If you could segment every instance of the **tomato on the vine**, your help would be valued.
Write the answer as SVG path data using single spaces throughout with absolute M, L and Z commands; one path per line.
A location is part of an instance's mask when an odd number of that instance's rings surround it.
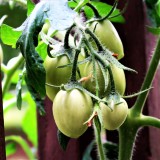
M 94 32 L 97 36 L 102 44 L 107 48 L 114 53 L 118 54 L 118 59 L 120 59 L 124 57 L 124 53 L 123 46 L 122 42 L 117 31 L 113 25 L 109 20 L 104 20 L 100 22 L 95 21 L 89 26 L 92 31 L 94 31 Z
M 73 138 L 77 138 L 83 134 L 87 129 L 87 125 L 85 124 L 84 124 L 89 118 L 92 112 L 93 105 L 91 97 L 85 93 L 77 89 L 72 89 L 74 90 L 68 91 L 60 90 L 57 94 L 53 102 L 53 115 L 57 126 L 60 131 L 67 136 Z
M 87 79 L 83 82 L 82 83 L 82 84 L 86 89 L 94 94 L 96 94 L 96 83 L 93 71 L 93 62 L 89 61 L 91 62 L 87 62 L 85 66 L 81 75 L 83 76 L 81 77 L 87 77 Z M 99 65 L 96 60 L 95 64 L 96 72 L 96 76 L 98 81 L 99 89 L 99 95 L 100 97 L 104 97 L 106 95 L 105 88 L 105 81 L 103 75 L 103 74 Z M 108 75 L 109 77 L 109 75 L 107 71 L 106 70 L 106 75 L 108 78 L 109 79 Z M 107 87 L 108 87 L 109 82 L 108 80 Z
M 121 95 L 125 95 L 124 94 L 126 87 L 126 83 L 125 74 L 123 69 L 117 67 L 116 65 L 112 64 L 111 65 L 111 71 L 112 69 L 113 78 L 115 86 L 116 91 Z
M 64 84 L 68 82 L 71 75 L 72 68 L 70 67 L 58 68 L 56 67 L 60 66 L 71 63 L 70 62 L 69 59 L 67 56 L 63 55 L 55 58 L 49 58 L 51 57 L 47 56 L 44 62 L 44 67 L 46 71 L 46 83 L 53 85 L 60 86 L 58 85 Z M 46 93 L 49 98 L 53 101 L 56 95 L 59 90 L 59 88 L 54 87 L 46 85 Z
M 114 130 L 118 128 L 122 125 L 126 118 L 128 113 L 128 106 L 126 102 L 123 98 L 120 98 L 120 103 L 114 105 L 114 107 L 113 111 L 106 105 L 105 104 L 101 102 L 100 105 L 100 107 L 102 115 L 102 119 L 103 127 L 106 129 L 110 130 Z
M 96 94 L 96 82 L 94 77 L 93 76 L 93 63 L 91 62 L 87 62 L 81 74 L 83 78 L 84 77 L 87 77 L 85 81 L 82 82 L 82 84 L 86 89 L 94 94 Z M 123 95 L 125 91 L 126 86 L 126 82 L 125 75 L 123 69 L 121 69 L 117 67 L 113 64 L 111 64 L 111 68 L 113 76 L 113 78 L 115 86 L 115 90 L 121 95 Z M 103 74 L 100 67 L 98 63 L 96 61 L 96 69 L 97 77 L 99 88 L 99 95 L 100 97 L 104 97 L 109 94 L 110 86 L 110 79 L 108 70 L 106 70 L 106 75 L 108 78 L 108 83 L 106 84 L 107 86 L 107 90 L 105 91 L 105 82 Z

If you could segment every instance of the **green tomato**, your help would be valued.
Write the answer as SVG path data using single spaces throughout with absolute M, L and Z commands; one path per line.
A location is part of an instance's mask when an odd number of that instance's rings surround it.
M 96 85 L 95 78 L 93 76 L 93 66 L 92 62 L 87 62 L 84 68 L 81 73 L 82 77 L 88 77 L 82 84 L 87 90 L 94 94 L 96 94 Z M 113 79 L 115 84 L 115 88 L 117 92 L 121 95 L 124 95 L 125 90 L 126 86 L 126 82 L 125 75 L 123 69 L 121 69 L 112 64 L 111 63 L 111 68 L 113 76 Z M 100 97 L 104 97 L 109 94 L 110 88 L 110 79 L 108 71 L 106 71 L 106 75 L 107 75 L 109 80 L 107 86 L 107 91 L 105 91 L 105 83 L 103 75 L 99 65 L 96 62 L 96 69 L 98 82 L 99 88 L 99 95 Z
M 111 67 L 112 72 L 115 85 L 115 88 L 117 92 L 121 95 L 125 95 L 124 94 L 126 87 L 126 81 L 125 77 L 124 70 L 119 68 L 112 64 Z
M 93 104 L 92 101 L 91 97 L 85 93 L 77 89 L 72 89 L 74 90 L 68 91 L 60 90 L 57 94 L 53 102 L 53 114 L 55 122 L 59 130 L 64 134 L 69 137 L 73 138 L 77 138 L 80 136 L 87 130 L 88 126 L 85 124 L 84 123 L 88 120 L 92 113 Z
M 98 21 L 93 22 L 90 26 L 90 29 L 93 31 L 96 25 L 96 27 L 95 32 L 94 32 L 97 36 L 102 44 L 107 48 L 114 53 L 118 54 L 118 59 L 120 59 L 124 57 L 124 54 L 123 45 L 117 31 L 116 30 L 112 23 L 108 20 L 104 20 L 101 22 L 96 22 Z
M 127 116 L 128 112 L 128 106 L 126 102 L 123 98 L 120 98 L 120 102 L 122 103 L 115 105 L 114 106 L 113 112 L 106 104 L 105 106 L 105 104 L 101 102 L 100 105 L 100 107 L 102 115 L 102 119 L 103 127 L 108 130 L 114 130 L 120 127 L 124 122 Z
M 60 56 L 56 58 L 51 58 L 48 56 L 47 56 L 44 62 L 44 67 L 46 71 L 46 83 L 53 85 L 60 86 L 58 85 L 64 84 L 68 82 L 71 75 L 72 68 L 70 67 L 58 68 L 56 67 L 60 66 L 70 63 L 70 62 L 67 56 Z M 56 95 L 59 90 L 59 88 L 48 86 L 46 84 L 46 93 L 49 98 L 49 99 L 53 101 Z
M 93 75 L 94 74 L 93 71 L 93 63 L 91 62 L 87 62 L 81 75 L 83 76 L 81 77 L 87 77 L 85 81 L 83 82 L 82 83 L 83 87 L 87 89 L 89 91 L 94 94 L 96 94 L 96 83 L 95 79 Z M 100 97 L 104 97 L 106 95 L 105 88 L 105 81 L 103 75 L 103 74 L 100 67 L 98 63 L 96 62 L 95 64 L 97 77 L 99 88 L 99 95 Z M 109 76 L 108 72 L 106 72 L 106 76 Z M 109 84 L 108 82 L 107 86 L 107 88 Z M 108 78 L 109 80 L 109 77 Z

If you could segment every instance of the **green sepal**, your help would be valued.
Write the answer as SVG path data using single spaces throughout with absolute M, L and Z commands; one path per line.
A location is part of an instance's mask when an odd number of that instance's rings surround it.
M 65 151 L 70 140 L 70 137 L 69 137 L 65 135 L 59 130 L 57 132 L 58 141 L 62 149 Z
M 108 61 L 113 64 L 119 68 L 130 71 L 137 73 L 137 71 L 135 71 L 135 70 L 125 66 L 119 62 L 116 58 L 112 56 L 112 52 L 107 49 L 104 49 L 106 50 L 98 53 L 101 55 L 102 59 L 104 59 Z

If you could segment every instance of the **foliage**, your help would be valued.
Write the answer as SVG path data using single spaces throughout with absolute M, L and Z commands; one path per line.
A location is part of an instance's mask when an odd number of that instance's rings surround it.
M 156 50 L 151 60 L 150 66 L 140 92 L 129 97 L 138 96 L 134 106 L 127 110 L 124 123 L 120 124 L 113 129 L 118 129 L 119 135 L 119 153 L 117 153 L 117 145 L 108 142 L 103 145 L 101 135 L 103 124 L 103 111 L 100 107 L 99 103 L 104 103 L 107 108 L 112 112 L 118 105 L 125 105 L 120 99 L 127 97 L 118 92 L 115 86 L 114 73 L 111 67 L 112 64 L 121 69 L 136 72 L 136 71 L 121 64 L 118 60 L 118 53 L 114 53 L 106 44 L 102 44 L 100 36 L 96 32 L 96 25 L 91 31 L 90 24 L 95 22 L 101 24 L 105 21 L 109 20 L 113 22 L 124 23 L 125 21 L 120 10 L 116 8 L 118 0 L 112 6 L 101 2 L 85 0 L 75 0 L 71 1 L 63 0 L 59 1 L 53 0 L 40 1 L 36 6 L 29 0 L 27 2 L 27 18 L 21 26 L 16 29 L 12 27 L 2 23 L 5 19 L 3 16 L 0 21 L 0 39 L 6 44 L 20 49 L 21 53 L 16 57 L 12 58 L 6 65 L 2 63 L 2 70 L 4 74 L 3 82 L 3 93 L 4 103 L 8 101 L 7 105 L 3 108 L 5 113 L 13 106 L 17 105 L 18 109 L 23 109 L 24 106 L 30 106 L 26 110 L 22 123 L 22 129 L 36 148 L 37 144 L 37 129 L 35 120 L 37 107 L 41 115 L 45 115 L 44 104 L 44 99 L 46 95 L 46 85 L 57 88 L 61 92 L 60 90 L 64 90 L 68 93 L 76 88 L 80 93 L 84 93 L 91 97 L 94 104 L 92 113 L 88 120 L 83 123 L 87 127 L 91 126 L 93 121 L 95 136 L 95 140 L 89 146 L 84 155 L 84 159 L 91 159 L 90 154 L 95 143 L 97 144 L 98 152 L 100 159 L 104 160 L 107 155 L 107 159 L 116 159 L 118 154 L 118 160 L 126 160 L 131 159 L 133 148 L 135 138 L 139 128 L 143 126 L 152 126 L 160 128 L 160 119 L 143 115 L 142 111 L 147 97 L 159 62 L 160 56 L 159 52 L 160 46 L 160 40 L 158 41 Z M 68 83 L 59 85 L 46 83 L 46 72 L 43 63 L 47 55 L 51 58 L 56 59 L 61 56 L 67 56 L 70 63 L 59 66 L 55 66 L 55 70 L 70 66 L 72 70 Z M 146 0 L 149 15 L 153 21 L 153 25 L 157 28 L 147 27 L 153 33 L 159 34 L 159 18 L 160 14 L 159 7 L 159 1 Z M 12 136 L 6 137 L 6 141 L 13 141 L 20 144 L 30 159 L 36 158 L 28 144 L 22 137 Z M 62 149 L 66 149 L 70 138 L 65 135 L 59 127 L 58 134 L 58 139 Z M 88 62 L 92 62 L 92 76 L 83 75 L 83 67 Z M 93 77 L 94 91 L 90 91 L 82 83 Z M 7 145 L 7 154 L 13 154 L 16 150 L 15 145 L 12 143 Z M 100 94 L 100 86 L 98 76 L 105 82 L 102 88 L 104 94 Z M 84 59 L 78 60 L 83 48 L 84 50 Z M 44 31 L 44 26 L 48 24 L 47 31 Z M 112 29 L 113 33 L 118 34 L 114 27 Z M 110 156 L 110 150 L 116 154 Z M 110 34 L 107 38 L 110 39 L 114 35 Z M 12 85 L 16 88 L 16 93 L 12 86 Z M 113 123 L 117 119 L 113 117 Z M 14 96 L 15 92 L 17 95 L 16 99 Z M 59 32 L 62 36 L 57 36 Z M 10 4 L 11 8 L 15 5 Z M 70 106 L 75 103 L 71 102 Z M 79 116 L 81 113 L 76 112 Z M 71 127 L 68 132 L 72 131 Z M 8 95 L 7 91 L 11 92 Z M 62 32 L 63 29 L 66 33 Z M 33 126 L 29 125 L 30 122 Z M 101 71 L 101 77 L 99 73 Z M 73 41 L 70 39 L 72 37 Z M 19 78 L 17 77 L 19 73 Z

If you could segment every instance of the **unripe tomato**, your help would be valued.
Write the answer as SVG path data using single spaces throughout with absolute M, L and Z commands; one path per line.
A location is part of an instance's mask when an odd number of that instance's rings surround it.
M 100 105 L 102 116 L 103 127 L 108 130 L 114 130 L 118 128 L 122 125 L 125 120 L 127 116 L 128 110 L 128 106 L 126 102 L 123 98 L 120 98 L 120 102 L 122 103 L 115 105 L 114 104 L 114 108 L 112 112 L 111 110 L 108 106 L 101 102 Z
M 89 77 L 83 82 L 82 83 L 82 84 L 86 89 L 94 94 L 96 94 L 96 83 L 95 79 L 93 75 L 94 75 L 93 70 L 93 64 L 90 60 L 90 62 L 87 62 L 84 69 L 82 73 L 82 77 Z M 98 63 L 96 61 L 95 65 L 96 63 L 95 67 L 96 65 L 96 73 L 98 74 L 96 74 L 98 82 L 99 88 L 99 95 L 100 97 L 104 97 L 106 95 L 105 88 L 105 83 L 104 79 L 103 74 L 100 67 Z M 108 71 L 106 71 L 106 75 L 109 76 Z M 108 82 L 107 87 L 109 84 Z
M 104 20 L 101 22 L 96 22 L 98 21 L 93 22 L 90 26 L 90 29 L 93 31 L 96 25 L 95 33 L 103 45 L 107 48 L 114 53 L 118 54 L 118 59 L 120 59 L 124 57 L 124 54 L 123 45 L 117 31 L 116 30 L 112 23 L 108 20 Z
M 87 125 L 85 124 L 84 124 L 89 118 L 92 113 L 93 104 L 90 96 L 83 92 L 77 89 L 72 89 L 74 90 L 68 91 L 60 90 L 57 94 L 53 102 L 53 115 L 57 126 L 60 131 L 67 136 L 73 138 L 77 138 L 83 134 L 87 129 Z
M 48 56 L 47 56 L 44 62 L 44 67 L 46 71 L 46 83 L 53 85 L 57 85 L 58 86 L 62 84 L 64 84 L 68 82 L 71 75 L 71 71 L 72 69 L 71 67 L 57 68 L 59 66 L 66 65 L 64 64 L 69 64 L 70 62 L 67 56 L 62 56 L 55 58 L 51 58 Z M 46 93 L 49 98 L 53 101 L 55 96 L 59 90 L 59 88 L 57 88 L 49 86 L 46 85 Z
M 112 64 L 111 67 L 112 72 L 115 85 L 115 88 L 117 92 L 121 95 L 125 95 L 124 94 L 126 87 L 126 81 L 125 77 L 124 70 L 119 68 Z

